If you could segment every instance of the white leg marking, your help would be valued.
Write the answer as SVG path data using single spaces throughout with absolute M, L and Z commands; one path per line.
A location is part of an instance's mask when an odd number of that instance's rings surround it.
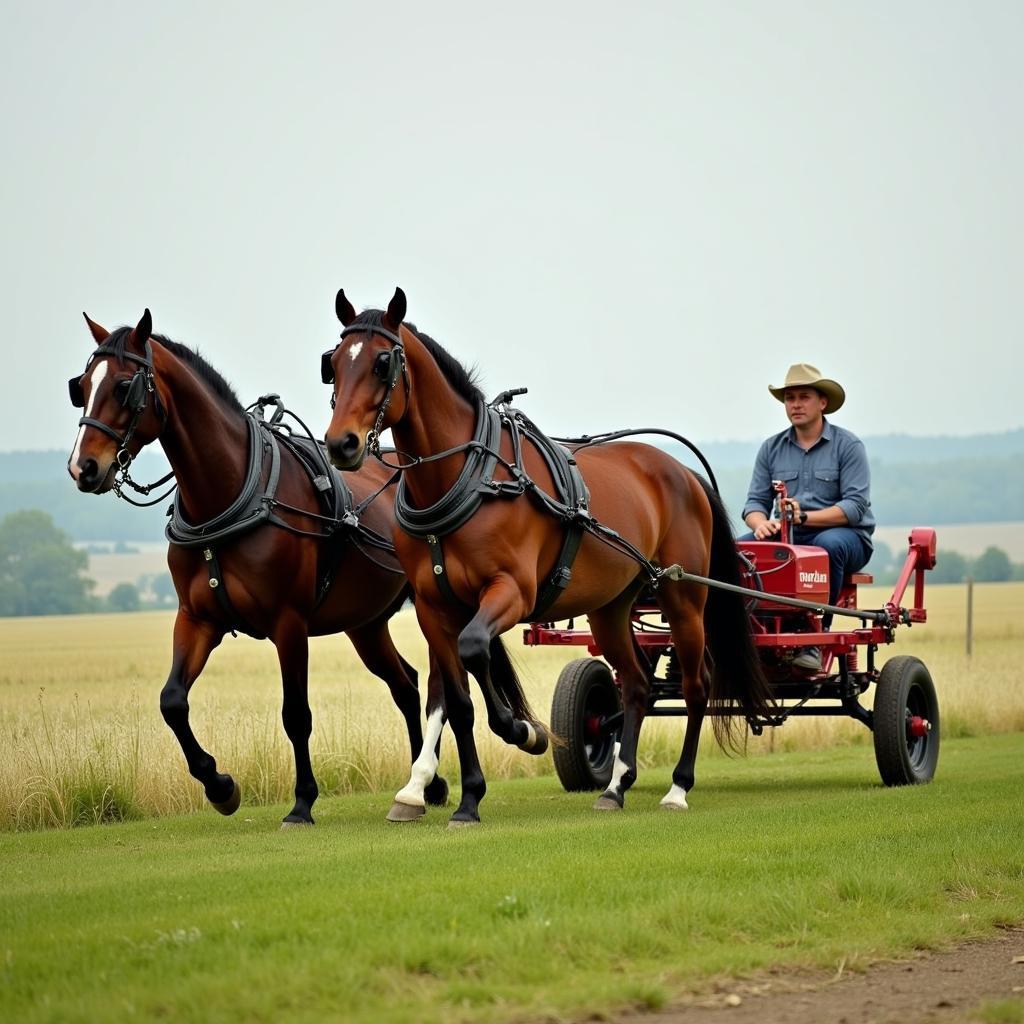
M 628 770 L 628 765 L 620 759 L 619 755 L 621 743 L 616 742 L 614 748 L 614 761 L 612 777 L 608 788 L 609 792 L 620 793 L 620 786 L 622 778 Z
M 688 805 L 686 799 L 686 791 L 680 786 L 673 784 L 667 794 L 660 802 L 661 806 L 671 809 L 680 810 L 688 810 Z
M 91 388 L 88 403 L 83 415 L 87 417 L 92 416 L 93 404 L 100 385 L 106 374 L 109 364 L 107 360 L 101 360 L 90 376 Z M 69 463 L 77 463 L 80 456 L 80 452 L 86 426 L 81 425 Z
M 438 763 L 435 749 L 443 727 L 443 711 L 438 707 L 428 718 L 423 745 L 420 753 L 413 765 L 409 783 L 395 795 L 395 802 L 418 807 L 425 807 L 424 789 L 434 777 Z
M 531 722 L 523 720 L 525 725 L 526 725 L 528 736 L 523 748 L 524 750 L 528 751 L 533 749 L 537 742 L 537 733 Z

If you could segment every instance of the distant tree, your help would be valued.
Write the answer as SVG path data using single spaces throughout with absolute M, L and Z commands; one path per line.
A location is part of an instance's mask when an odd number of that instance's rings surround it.
M 990 546 L 977 558 L 972 567 L 972 574 L 978 582 L 994 582 L 1010 580 L 1012 574 L 1012 565 L 1008 556 L 1001 548 Z
M 936 567 L 929 574 L 929 582 L 940 583 L 960 583 L 965 579 L 968 573 L 968 560 L 959 552 L 941 549 L 937 553 Z
M 88 611 L 90 607 L 89 593 L 95 584 L 82 574 L 88 563 L 88 554 L 75 548 L 66 534 L 55 526 L 49 514 L 38 510 L 22 510 L 7 515 L 0 523 L 0 615 L 19 615 L 65 614 Z
M 176 600 L 177 594 L 170 573 L 165 572 L 153 578 L 150 588 L 158 604 L 163 605 Z
M 897 571 L 892 550 L 885 542 L 876 539 L 874 543 L 872 556 L 863 571 L 871 574 L 874 578 L 875 583 L 881 585 L 887 585 L 895 581 Z
M 1015 581 L 1024 581 L 1024 563 L 1014 563 L 1011 579 Z
M 109 609 L 114 612 L 131 612 L 138 611 L 141 606 L 141 598 L 137 587 L 131 583 L 123 582 L 116 585 L 107 597 L 107 604 Z

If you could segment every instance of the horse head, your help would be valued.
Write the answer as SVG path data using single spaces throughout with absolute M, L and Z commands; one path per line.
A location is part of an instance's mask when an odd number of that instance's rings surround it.
M 135 328 L 124 327 L 111 332 L 83 314 L 96 347 L 90 356 L 83 374 L 69 379 L 69 392 L 72 405 L 83 410 L 75 445 L 68 462 L 68 470 L 81 492 L 104 493 L 113 486 L 118 469 L 125 469 L 140 449 L 158 436 L 162 424 L 156 395 L 150 339 L 152 328 L 151 313 L 147 308 Z
M 333 385 L 331 421 L 325 435 L 327 450 L 333 464 L 341 470 L 356 470 L 362 465 L 368 449 L 376 445 L 381 431 L 399 421 L 405 413 L 408 397 L 408 379 L 401 331 L 406 309 L 406 295 L 397 287 L 386 311 L 368 310 L 358 315 L 342 289 L 337 292 L 336 313 L 343 327 L 339 344 L 322 355 L 321 374 L 324 383 Z M 396 388 L 400 379 L 404 381 L 405 388 Z

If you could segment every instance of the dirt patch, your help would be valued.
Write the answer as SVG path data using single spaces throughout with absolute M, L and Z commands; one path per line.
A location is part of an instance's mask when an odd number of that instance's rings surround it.
M 858 974 L 779 971 L 744 980 L 717 984 L 712 991 L 654 1013 L 631 1013 L 614 1019 L 623 1024 L 890 1024 L 947 1024 L 975 1019 L 974 1013 L 985 1001 L 1024 1000 L 1024 946 L 1024 927 L 1002 930 L 996 938 L 968 943 L 948 952 L 920 955 L 908 960 L 881 962 Z

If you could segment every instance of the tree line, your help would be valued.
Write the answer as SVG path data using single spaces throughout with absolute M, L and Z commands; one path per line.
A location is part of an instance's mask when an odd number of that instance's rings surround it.
M 105 598 L 93 594 L 95 583 L 87 574 L 89 556 L 87 551 L 76 548 L 68 535 L 57 527 L 48 512 L 30 509 L 13 512 L 0 520 L 0 617 L 137 611 L 145 607 L 170 607 L 176 599 L 170 573 L 141 578 L 137 583 L 124 582 L 117 584 Z

